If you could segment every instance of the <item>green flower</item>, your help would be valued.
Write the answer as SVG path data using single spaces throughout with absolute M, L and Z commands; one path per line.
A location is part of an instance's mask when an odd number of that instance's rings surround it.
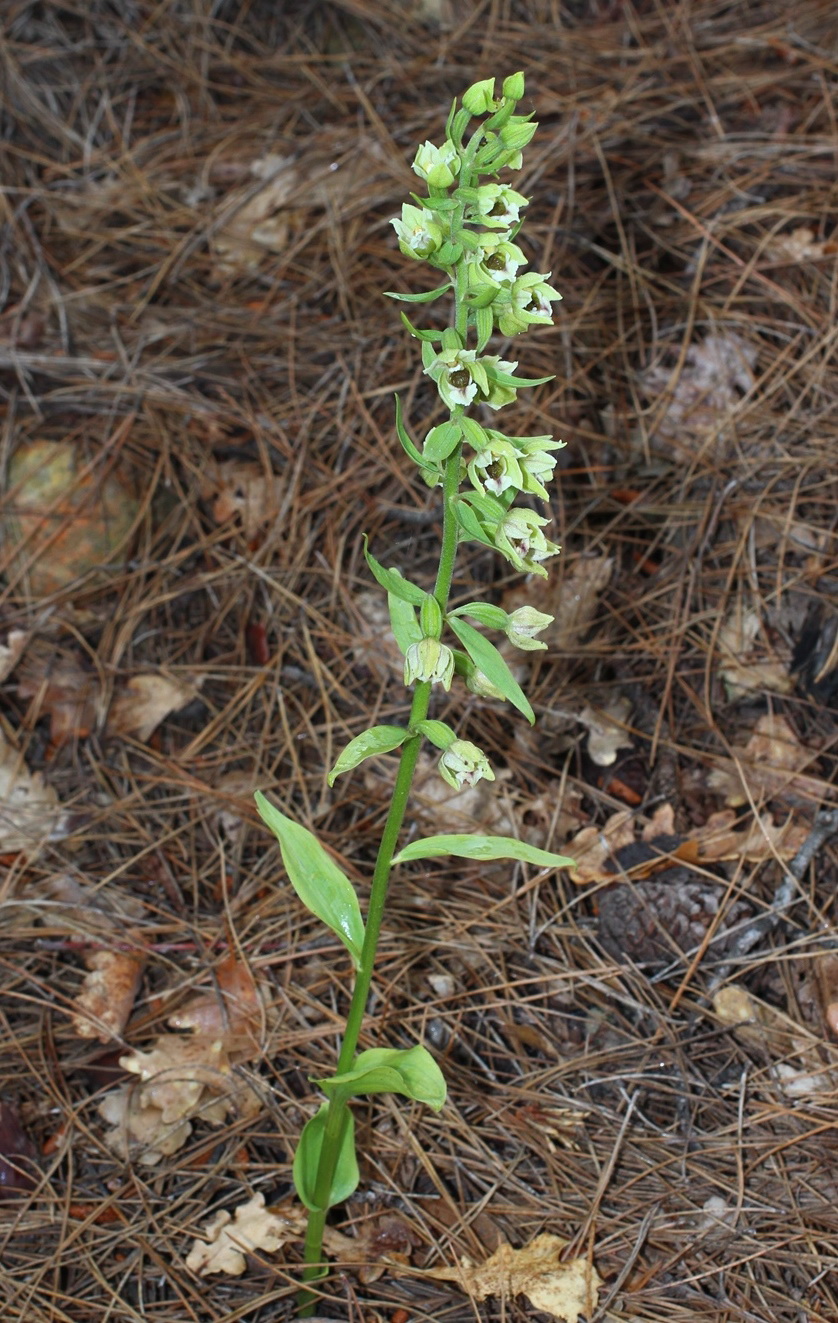
M 443 753 L 438 764 L 439 773 L 446 782 L 456 790 L 472 786 L 482 779 L 495 780 L 495 775 L 486 757 L 479 747 L 467 740 L 455 739 Z
M 517 397 L 517 388 L 513 386 L 494 380 L 492 376 L 488 374 L 485 394 L 481 393 L 480 403 L 484 403 L 493 409 L 497 410 L 514 401 Z M 501 360 L 498 356 L 484 355 L 482 361 L 490 373 L 494 372 L 513 375 L 519 363 Z
M 465 256 L 470 286 L 489 282 L 499 286 L 513 284 L 519 267 L 525 265 L 526 257 L 520 247 L 508 240 L 501 234 L 489 233 L 480 237 L 479 246 L 473 251 L 467 251 Z
M 450 411 L 459 405 L 465 407 L 472 403 L 480 392 L 481 398 L 489 392 L 489 382 L 482 361 L 478 359 L 475 350 L 453 349 L 445 349 L 429 358 L 425 371 L 436 383 L 441 397 Z
M 395 218 L 390 221 L 398 236 L 400 250 L 406 256 L 418 260 L 427 259 L 442 245 L 444 237 L 442 228 L 430 218 L 430 214 L 426 210 L 407 204 L 403 204 L 401 219 Z
M 454 655 L 451 649 L 434 638 L 427 637 L 411 645 L 405 654 L 404 681 L 406 686 L 419 682 L 441 683 L 447 692 L 450 688 L 454 673 Z
M 519 446 L 519 463 L 523 478 L 521 490 L 538 496 L 545 501 L 549 499 L 549 494 L 543 484 L 552 480 L 557 459 L 551 452 L 563 448 L 565 442 L 553 440 L 549 435 L 529 438 L 515 438 Z
M 476 491 L 489 492 L 498 495 L 509 489 L 516 491 L 524 490 L 523 485 L 524 479 L 517 452 L 509 440 L 496 432 L 489 432 L 490 443 L 476 454 L 467 466 L 468 475 Z
M 496 527 L 493 536 L 496 547 L 515 568 L 524 573 L 532 573 L 547 578 L 547 572 L 539 562 L 559 553 L 561 547 L 547 540 L 541 529 L 551 521 L 527 509 L 512 509 Z
M 530 606 L 523 606 L 510 613 L 504 632 L 511 643 L 522 650 L 546 650 L 546 643 L 537 640 L 534 636 L 553 622 L 554 617 L 541 612 Z
M 552 324 L 553 318 L 551 302 L 560 300 L 562 296 L 553 287 L 546 283 L 547 278 L 537 273 L 530 272 L 514 279 L 509 289 L 502 292 L 495 304 L 498 328 L 503 335 L 512 336 L 519 334 L 532 324 Z
M 452 185 L 460 168 L 460 159 L 453 143 L 447 140 L 440 149 L 428 141 L 418 148 L 412 167 L 415 173 L 427 181 L 430 187 L 436 189 L 447 189 Z
M 528 204 L 527 198 L 505 185 L 495 184 L 487 184 L 477 187 L 477 200 L 469 210 L 469 219 L 492 228 L 509 228 L 518 223 L 520 216 L 520 209 Z

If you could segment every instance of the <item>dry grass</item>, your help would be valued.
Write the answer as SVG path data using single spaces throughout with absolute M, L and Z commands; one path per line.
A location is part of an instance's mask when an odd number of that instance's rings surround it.
M 37 1190 L 0 1210 L 2 1292 L 8 1323 L 235 1323 L 292 1317 L 294 1256 L 253 1261 L 242 1280 L 194 1279 L 182 1259 L 207 1210 L 288 1192 L 293 1141 L 315 1095 L 307 1079 L 330 1063 L 346 998 L 347 963 L 289 894 L 245 792 L 221 783 L 230 771 L 267 788 L 338 853 L 363 890 L 386 806 L 385 789 L 356 776 L 329 792 L 324 772 L 348 735 L 403 714 L 403 689 L 356 655 L 364 530 L 380 556 L 430 575 L 438 539 L 434 501 L 393 445 L 392 392 L 398 389 L 417 432 L 441 415 L 383 289 L 422 287 L 395 250 L 388 221 L 409 191 L 412 146 L 439 134 L 450 99 L 474 78 L 524 68 L 541 126 L 518 187 L 532 197 L 528 250 L 564 293 L 555 328 L 530 336 L 520 354 L 528 375 L 556 371 L 556 381 L 522 399 L 508 430 L 563 435 L 558 581 L 594 553 L 615 557 L 615 572 L 582 642 L 538 659 L 530 692 L 544 722 L 535 741 L 492 705 L 467 708 L 468 732 L 508 768 L 518 810 L 564 783 L 586 821 L 600 823 L 631 794 L 645 811 L 670 798 L 682 831 L 717 807 L 705 774 L 766 708 L 784 713 L 831 781 L 836 739 L 835 711 L 804 689 L 728 700 L 718 675 L 718 629 L 734 607 L 758 610 L 774 649 L 790 651 L 811 607 L 835 613 L 836 250 L 792 261 L 777 243 L 802 226 L 821 244 L 836 226 L 838 27 L 833 0 L 729 0 L 430 3 L 36 3 L 14 0 L 5 13 L 1 358 L 5 457 L 25 438 L 78 439 L 90 457 L 107 447 L 132 465 L 144 496 L 139 545 L 126 568 L 33 602 L 14 573 L 2 598 L 3 624 L 40 630 L 61 654 L 82 652 L 106 685 L 151 667 L 202 680 L 199 703 L 168 720 L 149 744 L 93 733 L 52 751 L 39 705 L 7 685 L 2 717 L 26 758 L 76 811 L 77 831 L 30 859 L 6 859 L 3 898 L 2 1092 L 46 1151 Z M 775 1087 L 767 1054 L 743 1045 L 706 1010 L 712 959 L 655 975 L 603 954 L 591 899 L 566 879 L 448 867 L 415 868 L 395 888 L 366 1039 L 401 1046 L 424 1033 L 444 1057 L 452 1101 L 438 1117 L 384 1100 L 358 1114 L 366 1163 L 350 1222 L 384 1207 L 406 1212 L 423 1243 L 418 1262 L 486 1253 L 485 1220 L 517 1246 L 547 1228 L 592 1247 L 606 1283 L 601 1320 L 826 1323 L 838 1317 L 834 1093 L 792 1101 Z M 270 984 L 276 1011 L 261 1061 L 246 1068 L 265 1098 L 258 1119 L 196 1130 L 188 1146 L 152 1170 L 123 1164 L 104 1145 L 92 1050 L 71 1035 L 65 1011 L 79 985 L 79 954 L 38 896 L 45 879 L 64 873 L 141 899 L 151 963 L 125 1039 L 139 1046 L 164 1027 L 160 993 L 202 986 L 231 941 Z M 390 1275 L 366 1287 L 345 1272 L 330 1279 L 321 1313 L 333 1319 L 531 1319 L 523 1300 L 475 1306 L 441 1285 Z M 217 239 L 257 190 L 248 163 L 269 153 L 292 157 L 295 183 L 276 250 L 248 272 L 218 272 Z M 748 985 L 776 1000 L 834 915 L 835 855 L 827 850 L 804 880 L 798 927 L 747 962 Z M 279 478 L 275 518 L 253 534 L 212 518 L 213 465 L 244 460 Z M 605 702 L 616 691 L 633 699 L 632 749 L 604 776 L 553 713 Z M 725 400 L 685 398 L 707 336 L 723 337 L 734 381 Z M 736 886 L 765 904 L 779 879 L 774 862 L 740 873 Z M 498 564 L 472 549 L 463 573 L 499 594 Z M 232 842 L 218 822 L 226 807 L 250 823 Z M 728 1220 L 709 1227 L 702 1207 L 720 1197 Z M 449 972 L 454 990 L 438 995 L 427 976 Z M 792 811 L 805 823 L 818 805 L 801 796 Z

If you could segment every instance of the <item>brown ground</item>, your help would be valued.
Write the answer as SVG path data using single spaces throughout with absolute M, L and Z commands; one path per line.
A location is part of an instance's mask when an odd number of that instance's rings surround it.
M 330 1070 L 348 982 L 347 960 L 291 895 L 249 795 L 258 784 L 327 842 L 364 891 L 386 806 L 385 763 L 327 788 L 324 773 L 349 735 L 406 711 L 359 548 L 365 530 L 379 556 L 429 582 L 438 541 L 437 506 L 393 440 L 393 391 L 418 434 L 442 415 L 385 288 L 420 289 L 427 274 L 399 257 L 388 221 L 409 193 L 414 145 L 439 136 L 451 98 L 475 78 L 524 68 L 541 127 L 518 185 L 533 200 L 524 246 L 565 295 L 554 326 L 515 345 L 525 372 L 557 376 L 502 417 L 510 432 L 555 432 L 567 441 L 554 507 L 565 550 L 550 580 L 558 623 L 527 684 L 540 719 L 534 735 L 507 710 L 453 693 L 436 705 L 509 773 L 468 809 L 491 829 L 520 831 L 555 849 L 629 807 L 656 847 L 630 845 L 606 873 L 594 857 L 587 884 L 514 866 L 411 866 L 396 879 L 365 1043 L 404 1046 L 422 1035 L 444 1062 L 451 1099 L 439 1116 L 389 1100 L 358 1108 L 363 1181 L 341 1225 L 365 1235 L 384 1211 L 409 1226 L 411 1269 L 370 1281 L 345 1268 L 330 1277 L 320 1315 L 335 1320 L 546 1319 L 521 1298 L 479 1303 L 414 1271 L 554 1231 L 592 1255 L 605 1282 L 596 1319 L 832 1323 L 838 1318 L 835 1029 L 838 980 L 824 937 L 834 917 L 836 853 L 827 843 L 803 873 L 789 921 L 727 967 L 714 933 L 769 904 L 783 873 L 754 816 L 805 836 L 831 788 L 835 758 L 836 266 L 838 25 L 833 0 L 656 3 L 347 0 L 343 3 L 11 3 L 5 6 L 2 283 L 3 462 L 31 440 L 73 441 L 82 465 L 123 467 L 140 493 L 129 558 L 55 588 L 7 537 L 2 626 L 31 635 L 1 698 L 6 758 L 42 773 L 68 811 L 45 841 L 46 808 L 25 825 L 36 847 L 4 839 L 0 1165 L 3 1320 L 19 1323 L 290 1319 L 299 1243 L 251 1257 L 243 1277 L 195 1277 L 183 1260 L 212 1211 L 289 1194 L 292 1143 L 316 1096 L 309 1078 Z M 97 1104 L 122 1080 L 118 1057 L 149 1046 L 198 988 L 220 1005 L 241 1096 L 225 1117 L 198 1111 L 189 1140 L 153 1167 L 114 1154 Z M 69 1016 L 87 958 L 142 950 L 148 958 L 129 1023 L 116 1043 L 80 1037 Z M 130 682 L 147 673 L 180 684 L 172 715 L 144 730 Z M 469 546 L 461 558 L 460 594 L 519 588 L 498 561 Z M 761 999 L 738 1033 L 710 996 L 717 976 Z M 592 758 L 590 721 L 616 712 L 624 741 L 610 765 Z M 742 834 L 714 852 L 701 829 L 725 808 Z M 93 533 L 77 515 L 61 547 L 67 565 Z M 250 1018 L 233 1043 L 231 976 Z M 429 831 L 428 807 L 417 802 L 410 830 Z

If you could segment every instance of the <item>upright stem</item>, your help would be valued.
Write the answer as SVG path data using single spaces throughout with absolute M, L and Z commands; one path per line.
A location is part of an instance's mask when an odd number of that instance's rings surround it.
M 351 1069 L 356 1053 L 372 977 L 386 901 L 392 863 L 405 813 L 422 739 L 422 735 L 415 735 L 403 745 L 391 803 L 384 828 L 373 875 L 362 951 L 336 1072 L 341 1075 Z M 314 1191 L 314 1200 L 318 1207 L 309 1213 L 304 1254 L 304 1282 L 312 1281 L 321 1274 L 322 1245 L 326 1216 L 346 1120 L 347 1103 L 338 1093 L 329 1103 Z M 462 445 L 446 461 L 443 485 L 444 506 L 442 544 L 434 594 L 444 613 L 450 591 L 457 546 L 457 527 L 453 504 L 459 487 Z M 416 684 L 409 719 L 410 728 L 428 716 L 431 687 L 429 681 Z M 300 1317 L 308 1317 L 314 1312 L 315 1298 L 310 1291 L 304 1290 L 299 1295 Z

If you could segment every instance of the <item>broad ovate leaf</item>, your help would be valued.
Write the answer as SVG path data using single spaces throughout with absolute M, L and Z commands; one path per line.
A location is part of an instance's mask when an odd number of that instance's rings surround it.
M 301 1201 L 311 1211 L 319 1211 L 324 1205 L 318 1205 L 315 1192 L 317 1175 L 330 1103 L 324 1102 L 314 1116 L 310 1118 L 302 1131 L 293 1162 L 293 1177 L 296 1190 Z M 347 1108 L 344 1113 L 343 1129 L 338 1159 L 330 1191 L 324 1207 L 329 1208 L 343 1202 L 353 1194 L 359 1183 L 360 1178 L 355 1149 L 354 1117 Z
M 257 790 L 255 797 L 258 812 L 279 843 L 284 864 L 293 888 L 303 904 L 335 933 L 349 950 L 355 967 L 359 968 L 364 936 L 364 926 L 357 897 L 350 881 L 323 848 L 312 833 L 283 814 Z
M 526 717 L 530 724 L 534 724 L 535 718 L 532 708 L 523 691 L 497 648 L 491 643 L 476 629 L 461 618 L 449 616 L 448 623 L 477 667 L 504 696 L 515 707 Z
M 379 725 L 365 731 L 353 738 L 339 756 L 328 776 L 328 782 L 331 787 L 338 776 L 356 767 L 367 758 L 392 751 L 402 745 L 409 736 L 410 732 L 404 728 L 392 725 Z
M 399 864 L 416 860 L 449 855 L 469 859 L 484 860 L 510 859 L 546 868 L 573 867 L 574 860 L 533 846 L 523 841 L 510 837 L 473 834 L 443 834 L 413 841 L 406 846 L 394 857 L 393 864 Z
M 351 1071 L 315 1081 L 330 1098 L 340 1095 L 344 1097 L 382 1093 L 396 1093 L 427 1105 L 437 1112 L 444 1105 L 447 1092 L 444 1077 L 434 1058 L 421 1044 L 409 1049 L 370 1049 L 359 1054 Z

